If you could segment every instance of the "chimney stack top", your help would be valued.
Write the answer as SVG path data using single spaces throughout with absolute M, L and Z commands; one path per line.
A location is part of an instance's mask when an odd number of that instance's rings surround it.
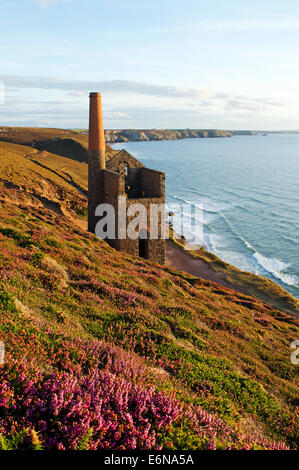
M 90 95 L 90 97 L 101 97 L 101 93 L 97 92 L 91 92 Z

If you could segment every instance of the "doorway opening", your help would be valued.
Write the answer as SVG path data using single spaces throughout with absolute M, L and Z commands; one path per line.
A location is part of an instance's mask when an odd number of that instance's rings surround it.
M 144 229 L 140 231 L 139 236 L 139 257 L 146 259 L 148 259 L 148 254 L 149 256 L 148 249 L 148 244 L 149 240 L 148 239 L 148 235 L 147 230 Z

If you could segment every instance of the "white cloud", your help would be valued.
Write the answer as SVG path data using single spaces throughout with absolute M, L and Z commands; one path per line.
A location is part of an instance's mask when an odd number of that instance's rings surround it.
M 78 97 L 82 96 L 91 91 L 100 91 L 110 96 L 134 94 L 166 99 L 173 101 L 173 99 L 181 99 L 185 101 L 192 102 L 198 106 L 207 106 L 210 102 L 218 106 L 222 104 L 228 109 L 242 109 L 257 111 L 269 107 L 277 107 L 284 104 L 274 99 L 268 98 L 252 97 L 212 90 L 204 90 L 182 87 L 160 85 L 134 81 L 126 80 L 94 81 L 85 81 L 81 80 L 71 81 L 50 78 L 46 77 L 14 76 L 10 76 L 0 75 L 0 80 L 2 80 L 7 88 L 13 87 L 23 89 L 60 90 Z
M 72 1 L 73 0 L 33 0 L 37 3 L 42 7 L 45 9 L 49 9 L 50 6 L 56 3 L 68 3 Z
M 34 76 L 0 76 L 7 86 L 11 87 L 61 90 L 75 93 L 86 92 L 97 90 L 107 93 L 117 93 L 124 94 L 131 93 L 147 95 L 188 98 L 199 99 L 207 98 L 211 95 L 209 91 L 201 91 L 196 89 L 172 86 L 167 86 L 127 80 L 92 81 L 88 81 L 81 80 L 73 81 Z
M 244 128 L 266 128 L 267 126 L 252 124 L 280 116 L 282 120 L 284 114 L 288 108 L 274 97 L 258 97 L 219 90 L 206 90 L 162 85 L 124 80 L 96 81 L 85 81 L 81 80 L 71 81 L 42 77 L 18 76 L 0 76 L 0 81 L 4 83 L 7 100 L 0 107 L 0 121 L 8 125 L 30 125 L 39 126 L 47 124 L 52 127 L 88 127 L 88 96 L 90 91 L 99 91 L 103 93 L 104 111 L 105 120 L 108 128 L 150 128 L 154 127 L 195 128 L 233 128 L 237 122 L 236 115 L 244 124 Z M 295 119 L 290 128 L 298 125 Z
M 247 103 L 231 102 L 228 109 L 228 100 L 219 102 L 215 99 L 209 107 L 193 106 L 192 101 L 176 100 L 169 105 L 164 101 L 159 105 L 149 100 L 151 104 L 145 105 L 142 100 L 130 97 L 120 104 L 117 98 L 114 103 L 106 96 L 104 104 L 104 118 L 106 128 L 126 129 L 133 128 L 186 128 L 203 129 L 208 128 L 231 129 L 299 129 L 299 121 L 296 107 L 293 116 L 283 114 L 278 107 L 274 112 L 270 109 L 269 113 L 260 109 L 246 109 Z M 31 97 L 30 91 L 23 90 L 16 96 L 7 96 L 6 104 L 0 106 L 0 121 L 3 125 L 45 127 L 88 128 L 88 93 L 83 101 L 72 99 L 64 92 L 56 94 L 51 91 L 46 93 L 40 92 L 36 97 L 36 89 Z
M 121 119 L 129 117 L 129 115 L 127 113 L 123 112 L 114 111 L 112 112 L 106 112 L 105 114 L 105 118 L 108 119 L 112 120 L 117 119 Z

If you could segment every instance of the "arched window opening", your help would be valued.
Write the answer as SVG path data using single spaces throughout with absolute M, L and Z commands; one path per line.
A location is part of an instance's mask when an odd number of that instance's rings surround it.
M 129 170 L 129 166 L 127 162 L 122 162 L 119 167 L 119 173 L 125 176 L 128 176 Z
M 130 168 L 127 162 L 121 162 L 119 166 L 119 172 L 124 178 L 125 187 L 125 191 L 128 195 L 130 193 L 129 174 L 129 173 Z

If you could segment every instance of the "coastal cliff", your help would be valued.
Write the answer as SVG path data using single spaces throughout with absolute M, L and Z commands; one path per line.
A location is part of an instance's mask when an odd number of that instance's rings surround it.
M 209 138 L 230 137 L 234 134 L 230 131 L 214 129 L 181 129 L 183 130 L 175 129 L 147 129 L 143 130 L 131 129 L 126 129 L 122 130 L 105 130 L 106 143 L 112 143 L 134 141 L 178 140 L 190 138 Z

